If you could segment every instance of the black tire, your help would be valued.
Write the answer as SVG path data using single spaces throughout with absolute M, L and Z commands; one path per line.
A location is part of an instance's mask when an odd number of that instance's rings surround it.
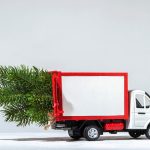
M 68 135 L 72 138 L 76 140 L 80 139 L 81 137 L 81 135 L 75 135 L 73 132 L 73 130 L 68 130 Z
M 150 126 L 148 126 L 147 130 L 145 131 L 145 135 L 149 140 L 150 138 Z
M 94 141 L 99 139 L 100 135 L 100 129 L 96 126 L 93 125 L 85 127 L 83 134 L 84 138 L 85 138 L 89 141 Z
M 135 138 L 135 139 L 141 136 L 141 133 L 137 131 L 129 131 L 129 135 L 133 138 Z

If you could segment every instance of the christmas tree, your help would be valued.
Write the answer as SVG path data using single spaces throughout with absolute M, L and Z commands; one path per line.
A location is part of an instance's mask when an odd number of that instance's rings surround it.
M 47 70 L 39 69 L 35 67 L 30 68 L 23 65 L 22 65 L 18 67 L 7 66 L 9 67 L 4 66 L 0 66 L 0 106 L 4 115 L 6 121 L 12 121 L 17 123 L 17 126 L 24 126 L 29 125 L 35 123 L 39 125 L 39 126 L 43 126 L 47 125 L 50 118 L 49 119 L 48 113 L 50 113 L 53 111 L 52 106 L 52 92 L 51 75 Z

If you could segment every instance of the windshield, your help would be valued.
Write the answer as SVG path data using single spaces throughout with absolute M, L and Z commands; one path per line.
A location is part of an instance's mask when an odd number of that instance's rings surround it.
M 145 98 L 145 104 L 146 108 L 150 108 L 150 96 L 146 91 L 145 94 L 146 95 Z

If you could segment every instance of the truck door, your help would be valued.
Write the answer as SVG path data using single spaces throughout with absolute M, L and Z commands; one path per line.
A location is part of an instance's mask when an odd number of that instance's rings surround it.
M 145 111 L 146 115 L 145 113 L 145 118 L 146 122 L 150 120 L 150 97 L 146 92 L 145 95 Z
M 145 94 L 145 92 L 141 93 L 137 93 L 135 96 L 135 121 L 134 119 L 135 125 L 136 127 L 140 127 L 143 128 L 148 120 L 150 119 L 150 110 L 149 106 L 150 108 L 149 104 L 150 106 L 150 101 L 149 97 Z

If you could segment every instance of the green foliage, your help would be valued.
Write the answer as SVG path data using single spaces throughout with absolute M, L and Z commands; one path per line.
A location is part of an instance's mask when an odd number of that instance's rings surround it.
M 21 67 L 4 66 L 0 66 L 0 107 L 4 108 L 3 109 L 2 112 L 3 112 L 6 119 L 6 121 L 12 121 L 16 122 L 18 126 L 25 126 L 34 123 L 38 124 L 39 126 L 43 126 L 47 124 L 49 120 L 48 113 L 48 112 L 52 112 L 52 95 L 51 78 L 51 74 L 50 74 L 45 70 L 34 67 L 30 68 L 23 65 L 19 66 Z

